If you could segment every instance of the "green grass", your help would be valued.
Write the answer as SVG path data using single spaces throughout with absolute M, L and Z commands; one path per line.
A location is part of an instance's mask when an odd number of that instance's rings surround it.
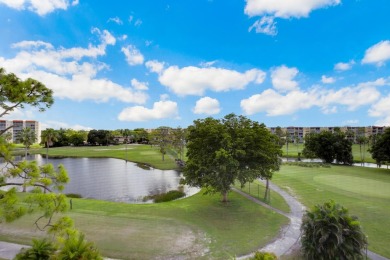
M 308 207 L 320 204 L 331 199 L 344 206 L 349 209 L 350 213 L 359 217 L 363 230 L 368 237 L 369 245 L 369 249 L 386 257 L 390 257 L 390 247 L 387 245 L 390 240 L 390 204 L 390 171 L 385 169 L 368 168 L 360 167 L 334 166 L 330 168 L 307 168 L 303 167 L 282 165 L 280 172 L 276 173 L 273 178 L 273 182 L 296 195 L 301 202 Z
M 144 163 L 149 165 L 155 168 L 164 170 L 176 168 L 176 164 L 173 157 L 166 154 L 163 162 L 161 153 L 159 152 L 159 148 L 155 146 L 153 148 L 149 145 L 127 145 L 127 153 L 126 150 L 126 145 L 117 145 L 115 146 L 95 146 L 73 147 L 64 147 L 48 148 L 49 156 L 78 157 L 94 157 L 115 158 L 127 160 L 138 163 Z M 43 148 L 41 149 L 31 149 L 31 153 L 46 155 L 46 150 L 47 149 Z
M 252 197 L 256 198 L 265 203 L 267 203 L 271 206 L 287 213 L 291 211 L 288 205 L 281 195 L 271 190 L 270 193 L 270 200 L 271 201 L 267 202 L 264 200 L 265 190 L 265 185 L 261 182 L 257 180 L 253 181 L 255 182 L 249 183 L 248 183 L 243 187 L 238 183 L 234 184 L 235 188 L 239 189 L 247 194 L 251 195 Z
M 73 199 L 73 210 L 68 213 L 75 221 L 76 227 L 85 232 L 88 240 L 94 241 L 105 256 L 123 259 L 153 259 L 158 258 L 165 259 L 174 258 L 227 259 L 254 251 L 274 238 L 278 233 L 281 226 L 288 223 L 287 219 L 250 201 L 237 193 L 233 192 L 229 194 L 230 203 L 225 204 L 220 202 L 220 195 L 207 195 L 197 194 L 191 197 L 176 201 L 158 204 L 146 204 L 142 205 L 119 203 L 82 199 Z M 0 229 L 0 239 L 12 242 L 29 243 L 32 236 L 43 235 L 43 233 L 36 232 L 32 224 L 37 215 L 24 217 L 10 224 L 1 224 Z

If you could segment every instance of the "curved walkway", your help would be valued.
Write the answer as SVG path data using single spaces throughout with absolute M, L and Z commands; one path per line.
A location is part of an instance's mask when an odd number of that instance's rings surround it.
M 261 205 L 274 211 L 289 218 L 290 219 L 290 223 L 284 227 L 282 229 L 279 235 L 275 240 L 259 250 L 260 251 L 268 252 L 272 252 L 278 257 L 288 254 L 295 248 L 299 248 L 300 233 L 301 235 L 300 228 L 302 221 L 302 219 L 305 209 L 304 205 L 300 203 L 297 199 L 283 190 L 273 183 L 269 182 L 269 186 L 271 190 L 278 193 L 283 197 L 290 208 L 291 213 L 286 213 L 278 209 L 274 208 L 267 204 L 235 188 L 232 189 L 237 192 L 256 203 Z M 368 250 L 367 252 L 368 257 L 372 260 L 390 260 L 388 259 Z M 253 256 L 254 253 L 239 257 L 236 259 L 246 259 Z M 266 181 L 258 180 L 264 183 Z

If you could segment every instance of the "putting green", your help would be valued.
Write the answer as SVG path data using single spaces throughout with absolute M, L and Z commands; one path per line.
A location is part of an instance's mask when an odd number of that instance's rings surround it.
M 390 198 L 390 183 L 386 182 L 369 179 L 358 177 L 338 175 L 324 175 L 322 176 L 315 176 L 313 181 L 323 184 L 335 187 L 339 189 L 360 194 L 362 195 L 380 198 Z

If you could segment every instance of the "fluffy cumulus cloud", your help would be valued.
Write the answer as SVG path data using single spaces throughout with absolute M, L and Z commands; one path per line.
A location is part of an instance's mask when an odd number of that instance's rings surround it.
M 390 107 L 390 95 L 386 97 L 381 98 L 378 102 L 374 103 L 369 110 L 369 115 L 373 117 L 377 117 L 381 119 L 376 121 L 376 125 L 382 126 L 386 125 L 386 126 L 390 125 L 390 113 L 389 115 Z
M 126 58 L 127 63 L 132 66 L 137 65 L 143 64 L 144 62 L 144 57 L 140 51 L 134 46 L 133 45 L 129 45 L 125 47 L 122 47 L 121 51 L 123 52 Z
M 326 7 L 340 4 L 341 0 L 300 0 L 296 1 L 274 0 L 247 0 L 245 8 L 245 14 L 252 16 L 256 16 L 271 15 L 275 17 L 288 19 L 294 17 L 294 18 L 307 17 L 311 11 L 322 8 Z
M 146 121 L 163 119 L 170 118 L 178 118 L 178 107 L 177 103 L 172 101 L 167 100 L 163 100 L 154 103 L 152 108 L 147 108 L 143 106 L 135 106 L 126 108 L 122 110 L 118 117 L 119 121 L 139 122 Z
M 298 70 L 297 68 L 289 68 L 283 65 L 281 66 L 276 68 L 272 70 L 271 75 L 272 83 L 275 89 L 276 89 L 282 92 L 289 91 L 296 89 L 297 89 L 298 85 L 298 83 L 297 82 L 293 80 L 297 75 L 299 71 Z
M 365 55 L 362 61 L 363 64 L 373 63 L 377 65 L 377 66 L 381 66 L 388 60 L 390 60 L 390 40 L 385 40 L 387 41 L 382 41 L 374 45 L 368 49 L 366 50 Z
M 337 113 L 337 106 L 345 106 L 348 110 L 352 111 L 362 106 L 374 104 L 380 97 L 380 93 L 377 88 L 381 86 L 389 85 L 388 81 L 382 78 L 375 81 L 361 83 L 356 86 L 346 87 L 337 90 L 314 87 L 307 90 L 294 90 L 290 91 L 285 94 L 276 92 L 275 90 L 271 89 L 266 90 L 259 94 L 254 95 L 241 101 L 241 107 L 245 114 L 251 115 L 256 113 L 265 112 L 269 116 L 290 115 L 300 110 L 309 109 L 313 107 L 319 107 L 324 114 Z M 374 116 L 376 113 L 370 113 Z
M 146 82 L 141 82 L 136 79 L 132 79 L 131 81 L 131 85 L 134 89 L 139 90 L 148 90 L 148 83 Z
M 70 6 L 74 6 L 78 4 L 80 2 L 77 0 L 0 0 L 0 3 L 3 4 L 7 5 L 8 7 L 13 8 L 19 10 L 24 10 L 26 9 L 34 12 L 41 16 L 45 15 L 52 12 L 57 9 L 60 9 L 65 10 Z
M 153 72 L 157 72 L 159 75 L 159 82 L 163 85 L 167 87 L 173 92 L 178 95 L 184 96 L 187 95 L 203 95 L 208 90 L 219 92 L 243 89 L 250 83 L 254 83 L 259 84 L 263 82 L 265 78 L 265 72 L 257 69 L 252 69 L 242 73 L 234 70 L 212 67 L 199 67 L 191 66 L 180 68 L 177 66 L 171 66 L 167 68 L 164 68 L 163 64 L 156 61 L 147 62 L 146 66 Z
M 331 77 L 328 77 L 324 75 L 322 75 L 321 79 L 322 83 L 327 84 L 331 84 L 335 82 L 336 81 L 335 78 Z
M 101 44 L 94 46 L 90 44 L 87 48 L 77 47 L 67 49 L 62 47 L 56 48 L 50 43 L 39 41 L 24 41 L 14 44 L 12 47 L 19 49 L 15 57 L 8 59 L 0 57 L 0 67 L 4 67 L 9 72 L 13 72 L 23 79 L 30 77 L 34 78 L 45 83 L 45 85 L 53 90 L 56 97 L 62 98 L 66 98 L 79 101 L 88 99 L 101 102 L 105 102 L 113 98 L 124 102 L 142 104 L 146 102 L 147 96 L 144 92 L 124 87 L 105 78 L 96 78 L 98 72 L 107 68 L 107 65 L 98 61 L 99 57 L 105 55 L 107 46 L 115 44 L 115 38 L 107 31 L 101 31 L 97 29 L 93 29 L 94 33 L 98 34 Z
M 311 11 L 318 9 L 336 5 L 340 4 L 341 0 L 300 0 L 296 1 L 276 0 L 247 0 L 246 5 L 244 11 L 247 15 L 251 17 L 256 16 L 262 16 L 262 18 L 255 22 L 250 28 L 250 30 L 254 28 L 256 32 L 263 33 L 271 35 L 275 35 L 277 33 L 276 26 L 276 22 L 274 22 L 274 18 L 281 18 L 285 19 L 294 18 L 308 17 Z
M 193 111 L 196 114 L 202 114 L 211 115 L 218 114 L 221 110 L 219 102 L 217 99 L 215 99 L 208 97 L 203 97 L 197 101 Z
M 308 109 L 314 105 L 313 95 L 314 97 L 316 93 L 310 92 L 292 91 L 284 95 L 281 94 L 272 89 L 269 89 L 259 94 L 254 95 L 247 99 L 241 100 L 241 107 L 245 114 L 251 115 L 257 113 L 262 112 L 266 112 L 268 116 L 288 115 L 296 112 L 302 109 Z
M 336 64 L 335 63 L 334 70 L 339 71 L 345 71 L 350 70 L 355 63 L 356 62 L 352 60 L 348 62 L 340 62 Z

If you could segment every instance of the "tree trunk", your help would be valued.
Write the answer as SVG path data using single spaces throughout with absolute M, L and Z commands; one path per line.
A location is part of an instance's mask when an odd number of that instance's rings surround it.
M 266 187 L 264 196 L 264 200 L 267 201 L 268 201 L 269 195 L 269 180 L 270 179 L 266 178 Z
M 226 203 L 227 202 L 228 202 L 227 196 L 228 198 L 228 193 L 229 192 L 225 191 L 223 192 L 222 193 L 222 197 L 223 195 L 222 202 Z

